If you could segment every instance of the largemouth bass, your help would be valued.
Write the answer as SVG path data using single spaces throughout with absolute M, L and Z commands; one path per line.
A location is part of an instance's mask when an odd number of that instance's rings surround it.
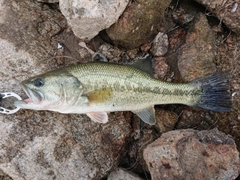
M 159 104 L 183 104 L 191 106 L 216 111 L 221 111 L 226 112 L 231 110 L 232 101 L 231 96 L 228 92 L 229 86 L 228 81 L 230 77 L 229 72 L 215 73 L 206 77 L 200 78 L 188 83 L 174 83 L 164 82 L 154 78 L 147 72 L 152 68 L 149 58 L 144 60 L 140 60 L 136 63 L 132 65 L 122 65 L 110 63 L 96 62 L 91 62 L 83 64 L 73 65 L 63 68 L 51 71 L 31 78 L 22 82 L 21 86 L 29 98 L 14 103 L 15 107 L 37 110 L 45 110 L 56 111 L 62 113 L 68 113 L 87 114 L 91 120 L 105 124 L 108 120 L 107 112 L 120 111 L 131 111 L 137 115 L 141 119 L 145 122 L 151 125 L 156 123 L 154 105 Z

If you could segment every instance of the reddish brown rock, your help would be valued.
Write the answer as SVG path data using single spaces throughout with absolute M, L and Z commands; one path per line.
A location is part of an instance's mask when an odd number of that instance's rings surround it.
M 198 131 L 187 129 L 189 130 L 181 130 L 164 133 L 159 139 L 148 145 L 144 152 L 144 158 L 147 164 L 153 180 L 164 180 L 187 179 L 199 180 L 218 179 L 223 179 L 234 180 L 240 174 L 240 166 L 239 153 L 236 148 L 234 141 L 231 136 L 225 134 L 215 129 L 207 131 Z
M 108 29 L 106 31 L 111 40 L 117 45 L 130 49 L 140 46 L 145 43 L 152 38 L 157 34 L 157 27 L 163 18 L 165 9 L 167 8 L 171 1 L 169 0 L 136 0 L 138 1 L 133 1 L 133 3 L 129 5 L 120 18 L 117 22 Z
M 238 34 L 239 34 L 240 30 L 240 10 L 239 5 L 240 7 L 240 1 L 238 0 L 227 0 L 229 1 L 223 0 L 210 0 L 212 1 L 204 0 L 194 0 L 196 1 L 205 6 L 206 6 L 208 10 L 209 10 L 218 17 L 219 20 L 223 22 L 233 31 Z
M 212 113 L 208 111 L 204 111 L 187 107 L 183 109 L 179 115 L 178 120 L 178 121 L 175 127 L 177 129 L 183 129 L 192 128 L 200 130 L 205 129 L 209 129 L 209 127 L 214 127 L 215 123 L 216 125 L 217 120 L 216 120 L 212 117 Z
M 171 111 L 161 110 L 163 109 L 157 109 L 156 107 L 155 111 L 156 109 L 156 121 L 157 121 L 156 125 L 162 133 L 165 132 L 172 130 L 175 126 L 178 120 L 178 115 Z
M 166 76 L 169 69 L 169 67 L 167 63 L 166 62 L 166 58 L 164 57 L 155 57 L 154 60 L 154 77 L 158 79 L 164 80 L 164 79 Z
M 149 43 L 145 43 L 147 44 L 142 45 L 140 48 L 142 52 L 147 53 L 150 48 L 151 48 L 151 44 Z
M 205 16 L 206 15 L 199 13 L 201 14 L 198 14 L 194 21 L 193 25 L 189 30 L 186 37 L 186 44 L 181 47 L 179 51 L 178 60 L 178 64 L 179 70 L 184 81 L 190 81 L 196 78 L 205 76 L 206 75 L 212 73 L 216 70 L 214 62 L 216 53 L 215 42 L 215 35 L 214 33 L 211 29 Z

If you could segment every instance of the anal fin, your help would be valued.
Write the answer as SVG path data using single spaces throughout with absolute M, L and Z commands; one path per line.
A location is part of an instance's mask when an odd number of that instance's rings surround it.
M 108 116 L 106 112 L 90 112 L 88 113 L 87 114 L 87 115 L 92 121 L 100 123 L 107 123 L 108 121 Z
M 133 111 L 131 111 L 135 114 L 142 120 L 146 123 L 150 125 L 154 125 L 156 123 L 155 112 L 154 106 L 152 106 L 142 109 Z

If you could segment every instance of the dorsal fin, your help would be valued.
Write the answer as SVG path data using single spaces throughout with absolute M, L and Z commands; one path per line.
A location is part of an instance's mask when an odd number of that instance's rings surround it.
M 94 61 L 107 62 L 108 62 L 108 59 L 102 54 L 98 52 L 94 53 L 92 56 L 92 60 Z
M 132 64 L 130 64 L 130 65 L 143 71 L 147 73 L 151 76 L 153 76 L 153 67 L 154 59 L 149 56 L 148 57 L 141 59 L 138 60 Z

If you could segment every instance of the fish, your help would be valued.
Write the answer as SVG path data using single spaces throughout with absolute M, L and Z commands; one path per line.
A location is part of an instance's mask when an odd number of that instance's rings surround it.
M 93 122 L 108 123 L 108 113 L 118 111 L 130 111 L 137 115 L 141 120 L 150 125 L 154 125 L 156 121 L 154 105 L 167 104 L 182 104 L 198 108 L 221 112 L 227 112 L 231 111 L 232 103 L 232 98 L 228 91 L 229 87 L 230 71 L 216 72 L 207 76 L 199 78 L 187 83 L 174 83 L 162 81 L 152 77 L 152 58 L 139 59 L 136 63 L 131 64 L 119 64 L 103 62 L 91 62 L 72 65 L 47 72 L 43 74 L 35 76 L 21 82 L 21 87 L 28 97 L 27 99 L 15 101 L 14 105 L 19 108 L 38 110 L 47 110 L 67 114 L 86 114 Z

